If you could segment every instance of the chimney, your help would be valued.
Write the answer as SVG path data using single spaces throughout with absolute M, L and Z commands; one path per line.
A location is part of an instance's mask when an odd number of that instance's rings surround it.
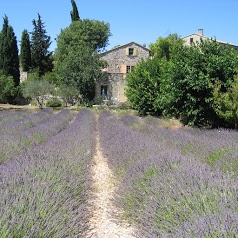
M 203 29 L 198 29 L 198 34 L 201 36 L 203 36 Z

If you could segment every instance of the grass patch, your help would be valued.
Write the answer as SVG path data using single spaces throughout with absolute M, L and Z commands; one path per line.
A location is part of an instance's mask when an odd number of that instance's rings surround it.
M 195 143 L 194 142 L 190 142 L 188 143 L 182 148 L 181 153 L 184 157 L 187 153 L 191 152 L 195 145 Z
M 218 161 L 222 159 L 229 149 L 230 148 L 220 148 L 222 149 L 218 149 L 212 152 L 205 158 L 205 162 L 209 165 L 212 166 Z
M 38 143 L 44 143 L 46 140 L 44 136 L 37 133 L 33 133 L 32 136 L 32 137 L 37 140 Z

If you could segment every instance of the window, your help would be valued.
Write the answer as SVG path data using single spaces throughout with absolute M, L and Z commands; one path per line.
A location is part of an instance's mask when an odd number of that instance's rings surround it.
M 126 66 L 126 73 L 129 73 L 133 71 L 134 70 L 134 66 Z
M 126 55 L 129 56 L 137 56 L 137 49 L 135 48 L 126 48 Z
M 132 72 L 134 70 L 135 66 L 127 65 L 121 65 L 121 69 L 120 72 L 124 74 Z
M 129 48 L 129 56 L 133 56 L 134 54 L 134 48 Z
M 190 38 L 190 44 L 194 43 L 193 42 L 193 38 Z

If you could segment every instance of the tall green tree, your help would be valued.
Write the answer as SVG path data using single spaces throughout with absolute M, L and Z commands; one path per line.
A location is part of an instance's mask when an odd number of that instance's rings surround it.
M 108 38 L 110 35 L 109 25 L 103 22 L 86 19 L 87 20 L 74 21 L 70 26 L 63 30 L 61 32 L 57 40 L 57 48 L 54 55 L 55 63 L 55 67 L 54 71 L 57 78 L 57 85 L 69 85 L 75 87 L 79 91 L 81 98 L 85 101 L 94 99 L 95 93 L 95 80 L 100 78 L 102 75 L 101 68 L 105 66 L 105 63 L 99 59 L 98 52 L 105 48 L 108 42 Z
M 222 45 L 213 40 L 202 41 L 198 44 L 193 44 L 190 46 L 185 46 L 178 40 L 168 48 L 161 44 L 156 45 L 153 58 L 139 64 L 132 73 L 127 76 L 128 86 L 126 93 L 130 104 L 142 114 L 152 113 L 153 114 L 161 114 L 178 118 L 185 124 L 199 126 L 218 126 L 225 121 L 229 124 L 229 119 L 236 127 L 238 122 L 237 113 L 237 103 L 234 102 L 237 100 L 237 82 L 233 83 L 237 74 L 238 57 L 238 53 L 228 45 Z M 219 83 L 219 93 L 214 94 L 217 82 Z M 158 43 L 164 42 L 161 38 Z M 161 51 L 161 49 L 166 49 L 166 51 Z
M 15 84 L 15 86 L 18 86 L 20 82 L 19 62 L 18 51 L 17 40 L 13 29 L 9 24 L 7 15 L 6 17 L 5 15 L 4 20 L 3 27 L 0 36 L 0 70 L 7 76 L 12 76 L 14 80 Z
M 176 34 L 171 34 L 166 37 L 167 38 L 159 37 L 156 42 L 157 43 L 153 43 L 148 47 L 150 47 L 151 55 L 154 57 L 161 58 L 165 57 L 168 61 L 170 58 L 170 56 L 172 48 L 174 44 L 178 44 L 178 43 L 182 44 L 183 42 L 180 37 Z
M 0 101 L 4 102 L 11 102 L 11 98 L 16 94 L 16 89 L 14 80 L 12 76 L 7 76 L 3 73 L 0 70 Z M 10 98 L 10 101 L 9 100 Z
M 26 29 L 22 33 L 21 43 L 20 60 L 20 64 L 23 71 L 29 71 L 31 67 L 31 47 L 29 35 Z
M 222 83 L 218 81 L 215 88 L 213 93 L 214 97 L 214 105 L 215 111 L 219 117 L 223 119 L 229 124 L 237 129 L 238 127 L 238 77 L 236 76 L 234 81 L 231 85 L 227 92 L 222 92 L 221 87 L 222 89 Z
M 169 70 L 169 63 L 167 60 L 154 57 L 154 58 L 146 60 L 147 61 L 143 60 L 136 66 L 134 71 L 127 75 L 126 79 L 127 83 L 126 95 L 128 99 L 128 103 L 142 115 L 151 114 L 161 115 L 163 111 L 163 85 Z
M 33 70 L 38 68 L 39 72 L 40 77 L 41 76 L 45 73 L 51 71 L 52 71 L 53 67 L 52 53 L 54 53 L 49 50 L 49 48 L 51 44 L 51 40 L 50 36 L 48 36 L 43 22 L 42 21 L 41 17 L 38 13 L 38 18 L 36 21 L 35 18 L 32 22 L 34 27 L 32 32 L 31 33 L 31 54 L 32 66 Z
M 0 69 L 3 69 L 4 60 L 5 56 L 4 50 L 5 50 L 6 39 L 7 37 L 7 32 L 9 25 L 9 21 L 7 16 L 5 14 L 5 17 L 3 19 L 3 24 L 2 29 L 0 33 Z
M 76 88 L 79 92 L 82 101 L 93 101 L 95 94 L 95 85 L 96 79 L 98 79 L 102 76 L 101 67 L 101 62 L 99 58 L 96 53 L 92 49 L 85 46 L 80 45 L 77 47 L 71 48 L 68 53 L 61 60 L 56 62 L 55 69 L 55 73 L 57 77 L 57 85 L 67 85 Z M 56 54 L 56 59 L 58 57 Z
M 71 12 L 70 11 L 71 17 L 72 22 L 80 20 L 80 19 L 77 7 L 75 0 L 71 0 L 72 8 L 73 8 Z
M 235 75 L 238 62 L 237 52 L 236 52 L 228 46 L 219 45 L 216 41 L 207 40 L 199 42 L 201 44 L 189 46 L 177 45 L 174 49 L 171 57 L 172 65 L 172 73 L 167 81 L 168 88 L 167 93 L 169 101 L 168 105 L 166 107 L 171 114 L 181 119 L 184 124 L 200 126 L 205 125 L 215 126 L 216 124 L 221 123 L 214 109 L 213 104 L 214 99 L 213 92 L 215 86 L 215 82 L 218 80 L 222 86 L 221 91 L 226 92 L 234 80 Z
M 56 51 L 57 53 L 62 55 L 67 54 L 68 50 L 68 48 L 72 47 L 76 47 L 81 44 L 86 45 L 90 48 L 99 52 L 104 50 L 107 45 L 108 45 L 108 41 L 111 34 L 110 31 L 110 26 L 109 24 L 102 21 L 86 19 L 82 20 L 73 22 L 70 26 L 61 31 L 61 32 L 57 39 L 57 47 Z

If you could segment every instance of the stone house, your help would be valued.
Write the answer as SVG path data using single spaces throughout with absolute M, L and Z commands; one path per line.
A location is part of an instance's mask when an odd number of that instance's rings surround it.
M 216 37 L 211 38 L 211 37 L 204 36 L 204 32 L 203 29 L 198 29 L 198 32 L 184 37 L 183 39 L 185 42 L 184 44 L 188 46 L 193 43 L 197 43 L 200 42 L 200 38 L 201 39 L 205 40 L 216 39 Z M 218 40 L 216 40 L 216 42 L 222 45 L 228 45 L 233 48 L 236 49 L 238 49 L 238 46 L 233 44 L 227 43 L 229 42 L 225 42 Z
M 148 59 L 150 56 L 150 50 L 147 48 L 134 42 L 131 42 L 107 51 L 100 54 L 100 58 L 108 63 L 108 67 L 103 69 L 104 77 L 97 82 L 96 89 L 96 98 L 101 97 L 105 100 L 109 100 L 110 102 L 115 104 L 120 103 L 124 103 L 127 99 L 125 95 L 126 80 L 126 75 L 134 70 L 134 67 L 143 59 Z

